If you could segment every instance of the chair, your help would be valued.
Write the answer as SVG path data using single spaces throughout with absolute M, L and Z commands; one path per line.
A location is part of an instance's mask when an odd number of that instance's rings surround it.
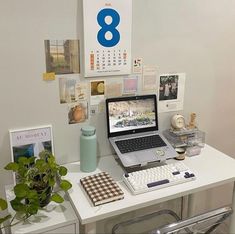
M 211 233 L 232 214 L 232 209 L 229 207 L 224 207 L 209 212 L 198 215 L 170 224 L 161 227 L 149 233 L 152 234 L 170 234 L 181 233 L 194 234 L 204 233 L 206 234 Z
M 149 231 L 143 233 L 156 234 L 184 234 L 182 233 L 192 234 L 207 233 L 205 234 L 211 233 L 232 214 L 232 209 L 229 207 L 225 207 L 214 210 L 182 220 L 180 218 L 174 211 L 165 209 L 145 215 L 134 218 L 117 224 L 112 228 L 112 234 L 117 234 L 121 229 L 139 224 L 139 225 L 144 224 L 145 221 L 156 217 L 159 219 L 164 220 L 165 224 L 162 224 L 151 231 Z M 139 233 L 141 232 L 136 232 Z

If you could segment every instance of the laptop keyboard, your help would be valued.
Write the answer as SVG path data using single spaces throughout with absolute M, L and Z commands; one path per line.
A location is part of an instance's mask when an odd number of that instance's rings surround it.
M 122 154 L 132 152 L 137 151 L 154 148 L 166 146 L 166 144 L 159 135 L 151 135 L 149 136 L 141 137 L 137 138 L 133 138 L 129 139 L 121 140 L 115 142 L 118 148 Z

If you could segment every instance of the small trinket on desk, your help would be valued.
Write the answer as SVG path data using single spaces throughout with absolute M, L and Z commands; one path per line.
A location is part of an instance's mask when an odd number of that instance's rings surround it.
M 182 147 L 177 147 L 179 148 L 175 148 L 175 149 L 178 154 L 177 158 L 176 156 L 175 159 L 178 160 L 184 160 L 185 158 L 185 153 L 186 149 Z

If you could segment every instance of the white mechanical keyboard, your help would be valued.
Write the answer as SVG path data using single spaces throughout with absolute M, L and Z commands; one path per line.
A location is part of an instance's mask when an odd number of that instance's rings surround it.
M 195 174 L 182 162 L 178 162 L 170 164 L 142 170 L 129 173 L 126 173 L 123 175 L 124 181 L 129 188 L 133 194 L 138 194 L 143 193 L 154 190 L 186 182 L 196 179 Z

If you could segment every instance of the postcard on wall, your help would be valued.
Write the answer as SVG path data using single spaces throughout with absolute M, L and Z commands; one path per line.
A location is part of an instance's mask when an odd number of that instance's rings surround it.
M 51 125 L 48 125 L 44 126 L 36 127 L 21 129 L 9 130 L 10 140 L 11 154 L 13 163 L 14 162 L 18 162 L 19 158 L 23 156 L 24 157 L 28 158 L 33 157 L 38 157 L 40 152 L 46 150 L 54 154 L 53 138 L 52 131 L 52 127 Z M 17 175 L 14 174 L 14 175 L 15 182 L 19 182 L 18 181 Z
M 88 82 L 78 82 L 76 85 L 75 96 L 77 101 L 86 100 L 88 99 Z
M 156 67 L 152 66 L 144 66 L 143 69 L 142 87 L 142 89 L 146 91 L 149 90 L 156 90 L 157 88 L 157 72 Z
M 45 40 L 44 43 L 45 47 L 46 65 L 46 73 L 50 73 L 54 72 L 56 75 L 61 74 L 67 74 L 80 73 L 80 55 L 79 40 Z
M 186 76 L 185 73 L 176 73 L 174 74 L 164 74 L 160 75 L 159 80 L 159 89 L 158 94 L 159 92 L 158 99 L 159 103 L 158 101 L 159 112 L 165 112 L 182 110 L 183 108 L 184 101 L 185 83 Z
M 133 73 L 142 73 L 143 67 L 143 63 L 142 58 L 135 58 L 133 59 L 133 63 L 132 67 L 133 65 L 132 69 Z
M 81 102 L 73 103 L 68 105 L 68 122 L 69 124 L 73 124 L 85 122 L 88 118 L 88 105 L 87 101 L 79 101 Z
M 115 0 L 110 1 L 102 0 L 97 1 L 91 0 L 83 0 L 84 44 L 84 53 L 85 77 L 103 76 L 131 74 L 131 39 L 132 17 L 132 0 Z
M 99 105 L 99 103 L 103 101 L 105 97 L 105 81 L 103 80 L 95 80 L 90 82 L 90 105 Z
M 106 81 L 105 92 L 105 97 L 109 98 L 112 97 L 117 97 L 122 96 L 122 83 L 116 82 L 112 82 Z
M 130 75 L 132 76 L 124 77 L 123 82 L 123 92 L 124 94 L 135 93 L 138 91 L 138 76 L 136 75 Z
M 69 103 L 76 102 L 76 89 L 77 79 L 73 78 L 66 76 L 68 77 L 59 77 L 59 90 L 60 102 L 61 104 L 65 103 Z

